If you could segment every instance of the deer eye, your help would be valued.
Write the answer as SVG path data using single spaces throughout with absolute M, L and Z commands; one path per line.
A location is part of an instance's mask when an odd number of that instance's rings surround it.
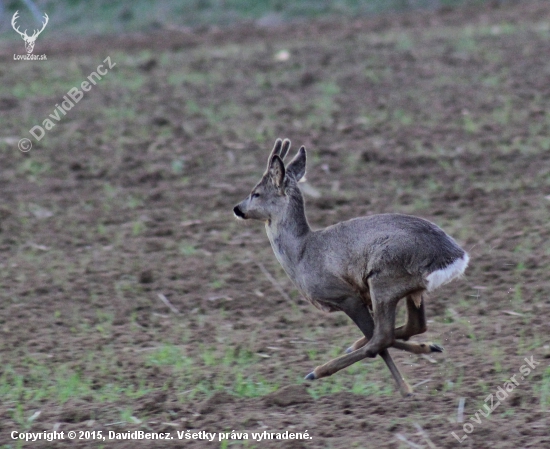
M 256 198 L 260 197 L 260 194 L 255 192 L 256 193 L 252 193 L 251 198 Z

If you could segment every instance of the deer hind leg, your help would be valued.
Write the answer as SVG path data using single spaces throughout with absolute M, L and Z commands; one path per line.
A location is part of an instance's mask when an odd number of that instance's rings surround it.
M 425 332 L 427 328 L 425 313 L 424 299 L 421 292 L 417 292 L 406 297 L 407 313 L 407 320 L 406 324 L 395 329 L 395 339 L 407 340 L 412 336 Z M 410 343 L 395 341 L 393 345 L 394 348 L 409 352 L 416 354 L 428 354 L 434 352 L 442 352 L 443 348 L 441 346 L 431 342 Z M 365 336 L 353 343 L 345 352 L 350 353 L 366 345 L 368 341 Z
M 365 335 L 367 339 L 371 339 L 374 331 L 374 322 L 370 312 L 366 306 L 359 300 L 355 301 L 354 298 L 349 298 L 343 306 L 342 309 L 355 323 Z M 354 352 L 332 360 L 323 365 L 316 367 L 314 371 L 306 376 L 307 381 L 329 376 L 342 369 L 367 357 L 359 351 Z M 406 397 L 412 394 L 412 388 L 402 376 L 386 348 L 378 352 L 386 364 L 396 382 L 402 396 Z
M 423 292 L 421 291 L 409 295 L 406 297 L 407 319 L 405 325 L 398 327 L 395 332 L 395 338 L 403 340 L 407 340 L 411 337 L 426 332 L 427 328 L 427 325 L 425 313 L 425 304 Z
M 373 358 L 383 350 L 392 346 L 395 341 L 395 331 L 396 307 L 400 298 L 390 292 L 386 293 L 386 291 L 370 288 L 373 307 L 372 317 L 374 322 L 374 331 L 372 336 L 369 340 L 366 345 L 357 351 L 363 354 L 367 357 Z
M 393 348 L 416 354 L 429 354 L 435 352 L 442 352 L 444 348 L 437 344 L 430 342 L 408 342 L 396 340 L 392 346 Z M 357 350 L 366 345 L 368 340 L 364 337 L 357 341 L 345 351 L 347 355 L 348 354 Z
M 372 338 L 365 332 L 365 336 L 369 340 L 367 344 L 359 350 L 347 355 L 349 357 L 355 354 L 359 354 L 365 357 L 374 357 L 379 354 L 386 364 L 398 386 L 400 392 L 403 397 L 407 397 L 413 394 L 413 389 L 404 378 L 395 364 L 387 349 L 395 343 L 394 334 L 395 316 L 397 303 L 399 298 L 395 301 L 388 297 L 388 300 L 377 303 L 372 315 L 368 309 L 361 303 L 363 309 L 371 322 L 371 330 L 374 323 L 374 328 L 372 334 Z M 371 294 L 373 298 L 373 305 L 375 300 L 374 296 Z

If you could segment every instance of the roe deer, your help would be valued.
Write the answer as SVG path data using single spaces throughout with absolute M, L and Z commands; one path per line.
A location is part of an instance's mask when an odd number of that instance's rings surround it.
M 315 306 L 327 312 L 342 311 L 348 315 L 365 335 L 350 347 L 347 354 L 316 368 L 305 378 L 311 380 L 328 376 L 364 358 L 380 355 L 390 370 L 403 397 L 410 395 L 412 390 L 395 365 L 387 349 L 391 347 L 415 353 L 441 352 L 443 348 L 436 344 L 406 342 L 410 337 L 427 331 L 424 303 L 425 295 L 464 273 L 470 257 L 456 242 L 436 225 L 424 219 L 400 214 L 382 214 L 352 219 L 315 231 L 310 228 L 305 213 L 304 200 L 298 184 L 306 172 L 306 151 L 303 145 L 286 168 L 283 161 L 290 147 L 290 140 L 277 139 L 268 160 L 267 168 L 262 178 L 247 198 L 233 208 L 235 216 L 240 219 L 264 220 L 268 237 L 276 257 L 301 294 Z M 396 307 L 402 298 L 406 299 L 407 323 L 395 329 Z

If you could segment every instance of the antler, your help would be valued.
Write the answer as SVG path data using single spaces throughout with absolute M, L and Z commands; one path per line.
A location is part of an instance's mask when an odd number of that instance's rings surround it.
M 38 32 L 38 30 L 34 30 L 33 35 L 30 37 L 32 38 L 36 38 L 43 31 L 47 24 L 49 20 L 48 14 L 44 13 L 44 17 L 45 21 L 43 22 L 42 27 Z
M 24 38 L 22 39 L 28 40 L 32 40 L 36 38 L 43 31 L 47 24 L 49 20 L 48 14 L 44 13 L 44 17 L 45 21 L 42 23 L 42 27 L 39 31 L 35 29 L 31 37 L 26 34 L 27 29 L 23 32 L 20 31 L 18 26 L 16 26 L 16 21 L 19 17 L 18 15 L 18 11 L 16 11 L 16 12 L 12 18 L 11 24 L 14 30 Z
M 15 11 L 17 12 L 13 15 L 11 23 L 13 29 L 25 39 L 25 37 L 29 38 L 28 37 L 26 33 L 26 29 L 24 33 L 19 31 L 19 27 L 16 27 L 16 21 L 18 17 L 18 11 Z

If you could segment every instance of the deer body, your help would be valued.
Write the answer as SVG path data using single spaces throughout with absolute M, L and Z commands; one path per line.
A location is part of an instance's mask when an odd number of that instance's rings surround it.
M 431 291 L 462 274 L 468 263 L 468 255 L 439 227 L 425 219 L 399 214 L 383 214 L 351 219 L 314 232 L 310 227 L 305 214 L 304 201 L 298 183 L 305 173 L 306 155 L 304 146 L 286 168 L 282 162 L 290 146 L 290 141 L 278 139 L 269 159 L 267 171 L 249 196 L 234 208 L 235 215 L 242 219 L 256 219 L 265 221 L 266 231 L 276 257 L 289 277 L 303 296 L 318 308 L 328 312 L 343 311 L 351 318 L 365 335 L 350 348 L 350 353 L 317 368 L 305 378 L 314 379 L 329 375 L 366 357 L 381 355 L 392 373 L 403 395 L 409 395 L 412 391 L 397 369 L 387 350 L 391 346 L 414 353 L 441 352 L 441 346 L 428 343 L 406 343 L 397 339 L 405 340 L 426 330 L 423 296 L 424 292 Z M 407 303 L 407 324 L 394 329 L 397 303 L 404 297 Z
M 297 234 L 289 231 L 286 227 L 266 224 L 266 231 L 276 257 L 291 280 L 306 299 L 325 311 L 340 311 L 338 304 L 342 299 L 355 294 L 360 295 L 364 302 L 370 306 L 368 279 L 380 273 L 387 273 L 395 277 L 409 277 L 408 293 L 436 288 L 448 279 L 444 277 L 437 285 L 430 285 L 429 275 L 442 269 L 461 259 L 465 253 L 452 239 L 433 223 L 416 217 L 398 214 L 382 214 L 369 217 L 356 218 L 330 226 L 317 232 L 303 226 Z M 303 210 L 292 210 L 294 214 L 302 215 Z

